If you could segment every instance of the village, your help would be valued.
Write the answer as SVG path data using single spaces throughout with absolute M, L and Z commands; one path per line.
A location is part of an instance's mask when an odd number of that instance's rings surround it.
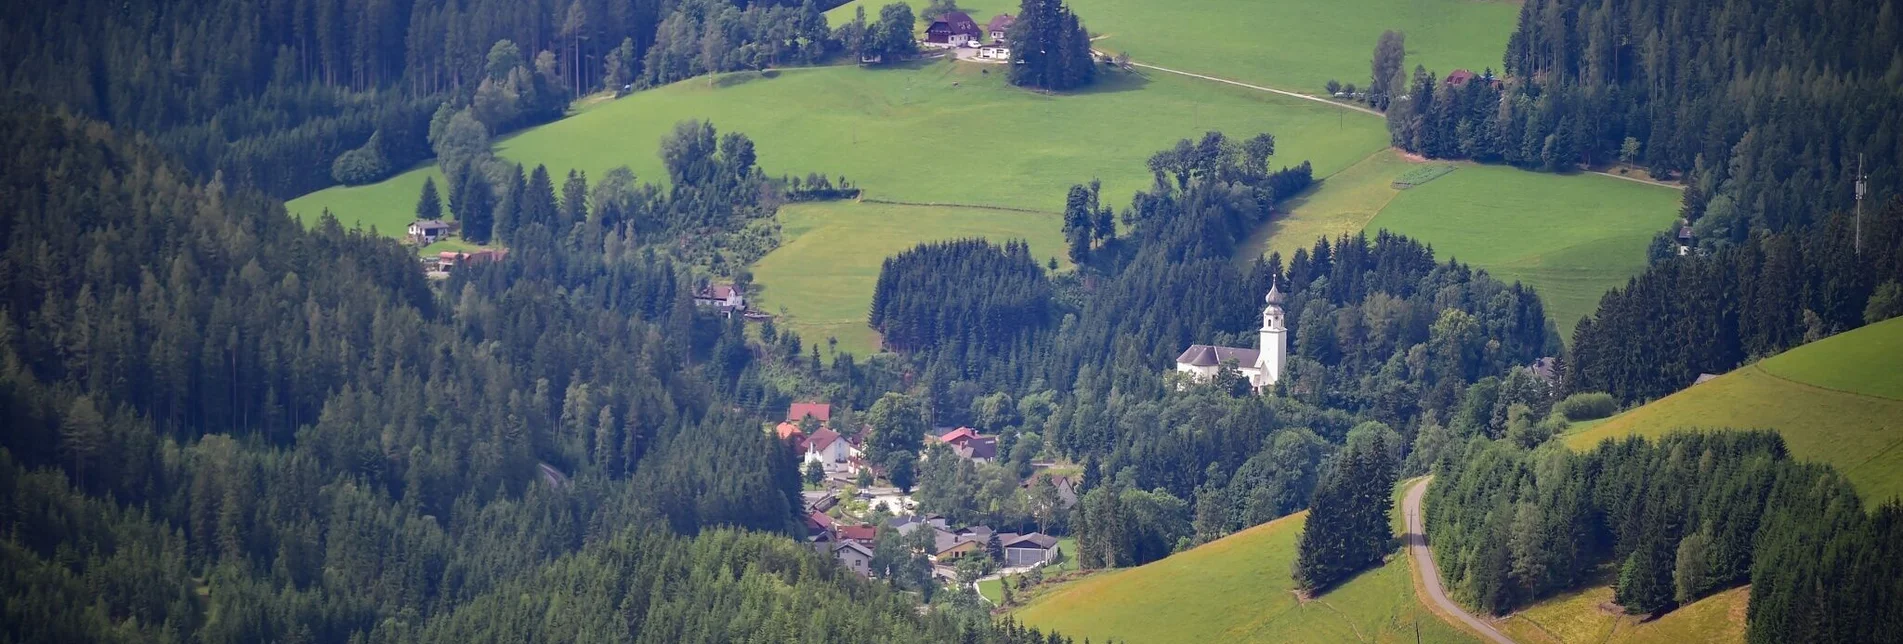
M 1023 573 L 1063 562 L 1071 553 L 1064 553 L 1059 537 L 1035 531 L 1025 533 L 1004 531 L 983 525 L 953 525 L 943 514 L 920 514 L 911 496 L 898 488 L 873 486 L 878 469 L 867 461 L 864 446 L 865 426 L 845 435 L 832 427 L 832 407 L 828 403 L 798 402 L 791 405 L 786 419 L 771 430 L 799 455 L 806 471 L 820 473 L 818 484 L 809 484 L 803 496 L 807 541 L 816 551 L 836 557 L 845 567 L 869 577 L 876 573 L 875 554 L 882 533 L 906 545 L 907 555 L 930 561 L 932 577 L 947 581 L 974 581 L 960 578 L 961 570 L 984 577 Z M 923 440 L 944 445 L 951 456 L 980 464 L 998 460 L 998 437 L 984 435 L 968 427 L 935 430 Z M 1060 508 L 1067 510 L 1078 502 L 1076 483 L 1071 477 L 1047 475 L 1057 491 Z M 1036 474 L 1021 485 L 1030 485 Z

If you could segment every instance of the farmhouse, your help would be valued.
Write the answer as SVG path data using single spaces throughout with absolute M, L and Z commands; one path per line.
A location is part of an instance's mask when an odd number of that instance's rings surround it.
M 1015 18 L 1009 14 L 999 14 L 993 18 L 987 23 L 986 33 L 991 41 L 1001 41 L 1005 40 L 1009 29 L 1015 22 Z
M 1286 358 L 1286 329 L 1282 304 L 1285 298 L 1273 284 L 1265 298 L 1266 306 L 1262 314 L 1263 323 L 1259 331 L 1259 349 L 1252 349 L 1206 345 L 1192 345 L 1176 359 L 1176 371 L 1188 374 L 1195 380 L 1205 382 L 1214 378 L 1225 365 L 1232 363 L 1257 392 L 1267 390 L 1279 381 Z
M 847 440 L 831 429 L 821 428 L 805 440 L 804 463 L 818 462 L 826 469 L 837 469 L 847 462 L 855 451 Z
M 966 46 L 975 42 L 983 35 L 977 23 L 965 12 L 949 12 L 940 16 L 928 27 L 926 40 L 927 44 L 951 47 Z
M 411 223 L 408 227 L 408 236 L 418 244 L 425 245 L 435 242 L 447 237 L 452 229 L 450 224 L 436 220 L 418 220 Z
M 746 308 L 746 301 L 744 296 L 738 288 L 730 284 L 711 284 L 699 290 L 694 295 L 694 303 L 698 306 L 709 307 L 730 316 L 735 312 L 744 312 Z

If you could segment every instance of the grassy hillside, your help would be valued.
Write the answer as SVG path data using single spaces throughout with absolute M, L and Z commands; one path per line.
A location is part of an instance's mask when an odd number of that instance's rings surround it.
M 1106 51 L 1126 51 L 1137 61 L 1320 96 L 1329 78 L 1365 87 L 1369 81 L 1371 52 L 1383 29 L 1401 30 L 1407 34 L 1407 70 L 1419 63 L 1443 75 L 1454 68 L 1500 68 L 1504 49 L 1516 23 L 1520 3 L 1504 0 L 1282 0 L 1270 3 L 1253 0 L 1074 0 L 1070 3 L 1092 32 L 1102 36 L 1095 46 Z
M 1291 572 L 1296 540 L 1307 514 L 1302 513 L 1265 524 L 1144 566 L 1096 575 L 1048 593 L 1014 614 L 1028 625 L 1059 630 L 1072 638 L 1132 642 L 1269 642 L 1414 641 L 1416 623 L 1423 642 L 1469 642 L 1471 637 L 1436 617 L 1416 599 L 1408 560 L 1399 550 L 1384 566 L 1361 575 L 1314 601 L 1299 602 Z
M 710 119 L 720 130 L 744 132 L 757 142 L 762 167 L 770 173 L 847 175 L 874 197 L 906 201 L 992 205 L 1059 210 L 1068 186 L 1100 176 L 1115 204 L 1150 182 L 1142 161 L 1176 140 L 1213 129 L 1244 135 L 1268 131 L 1278 136 L 1278 162 L 1312 161 L 1323 174 L 1346 167 L 1386 143 L 1382 124 L 1372 119 L 1340 123 L 1328 106 L 1163 74 L 1109 74 L 1088 93 L 1056 97 L 1011 88 L 994 65 L 935 62 L 902 68 L 870 70 L 847 66 L 724 75 L 712 81 L 703 77 L 636 94 L 506 139 L 496 147 L 500 156 L 529 164 L 545 164 L 560 174 L 577 167 L 593 177 L 623 163 L 648 180 L 663 178 L 657 143 L 681 119 Z M 435 171 L 425 167 L 370 186 L 327 189 L 290 202 L 291 210 L 307 217 L 330 207 L 347 224 L 357 220 L 388 231 L 408 223 L 423 176 Z
M 1655 620 L 1643 621 L 1637 616 L 1627 615 L 1611 604 L 1613 592 L 1609 586 L 1598 586 L 1550 598 L 1498 622 L 1497 627 L 1520 644 L 1666 644 L 1744 642 L 1749 587 L 1732 589 L 1679 608 Z
M 755 280 L 764 286 L 756 300 L 768 312 L 783 316 L 778 325 L 798 331 L 809 345 L 836 336 L 840 349 L 864 356 L 878 348 L 878 337 L 865 323 L 882 261 L 923 241 L 978 237 L 1001 240 L 1015 238 L 1029 240 L 1035 258 L 1059 257 L 1067 265 L 1059 215 L 966 208 L 923 207 L 843 202 L 791 205 L 780 211 L 783 244 L 754 265 Z
M 1671 189 L 1591 174 L 1565 175 L 1528 172 L 1509 167 L 1461 164 L 1460 169 L 1420 186 L 1399 192 L 1365 227 L 1369 230 L 1387 229 L 1431 243 L 1439 259 L 1454 258 L 1486 269 L 1507 282 L 1520 281 L 1536 287 L 1564 337 L 1569 338 L 1579 319 L 1593 311 L 1605 290 L 1622 285 L 1646 266 L 1645 250 L 1653 235 L 1673 222 L 1680 193 Z
M 1903 352 L 1903 319 L 1893 319 L 1800 347 L 1679 392 L 1566 437 L 1567 445 L 1585 450 L 1605 438 L 1634 434 L 1657 436 L 1679 428 L 1770 428 L 1781 432 L 1795 457 L 1829 463 L 1847 476 L 1871 505 L 1903 494 L 1903 372 L 1894 362 Z

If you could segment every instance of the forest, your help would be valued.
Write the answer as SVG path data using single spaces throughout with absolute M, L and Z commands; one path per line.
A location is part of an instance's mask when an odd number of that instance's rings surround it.
M 1894 2 L 1729 0 L 1718 2 L 1700 0 L 1535 0 L 1524 3 L 1504 56 L 1504 74 L 1476 73 L 1472 81 L 1459 81 L 1416 66 L 1408 77 L 1376 80 L 1407 92 L 1387 107 L 1395 145 L 1430 156 L 1473 159 L 1555 171 L 1624 164 L 1645 168 L 1654 177 L 1679 179 L 1687 186 L 1683 210 L 1705 244 L 1742 243 L 1752 230 L 1781 231 L 1818 221 L 1851 205 L 1853 183 L 1863 162 L 1878 204 L 1894 194 L 1903 160 L 1903 60 L 1897 46 L 1903 15 Z
M 74 115 L 16 104 L 3 113 L 5 209 L 0 220 L 0 411 L 10 429 L 0 439 L 5 589 L 0 631 L 12 641 L 442 641 L 607 638 L 644 641 L 829 640 L 844 632 L 879 641 L 1064 641 L 958 610 L 919 614 L 915 600 L 865 580 L 779 535 L 797 535 L 798 471 L 787 447 L 760 431 L 759 412 L 727 406 L 755 354 L 729 351 L 742 329 L 702 318 L 687 296 L 694 278 L 683 266 L 648 252 L 613 255 L 531 219 L 513 233 L 510 261 L 469 267 L 437 288 L 425 283 L 411 250 L 326 218 L 308 230 L 258 191 L 192 179 L 155 147 Z
M 1497 615 L 1592 579 L 1606 566 L 1615 579 L 1615 601 L 1634 614 L 1655 614 L 1741 584 L 1751 584 L 1748 638 L 1751 642 L 1896 641 L 1903 612 L 1903 505 L 1892 500 L 1869 514 L 1850 485 L 1830 467 L 1794 461 L 1775 432 L 1674 433 L 1654 443 L 1638 437 L 1604 442 L 1592 452 L 1576 453 L 1556 444 L 1530 450 L 1505 442 L 1473 441 L 1461 465 L 1449 467 L 1430 489 L 1427 507 L 1429 537 L 1449 586 L 1471 604 Z
M 1893 200 L 1883 207 L 1866 212 L 1861 223 L 1862 251 L 1858 251 L 1858 223 L 1851 213 L 1837 213 L 1810 225 L 1778 233 L 1751 235 L 1745 242 L 1711 253 L 1679 256 L 1666 250 L 1645 272 L 1604 296 L 1597 311 L 1578 325 L 1564 374 L 1567 391 L 1605 391 L 1627 404 L 1657 399 L 1691 384 L 1702 373 L 1720 374 L 1807 342 L 1903 313 L 1903 200 Z

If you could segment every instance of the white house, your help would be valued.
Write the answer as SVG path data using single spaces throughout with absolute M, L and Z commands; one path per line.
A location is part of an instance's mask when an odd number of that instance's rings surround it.
M 805 462 L 819 462 L 825 469 L 835 469 L 844 465 L 853 455 L 853 449 L 849 442 L 836 432 L 826 427 L 814 432 L 806 441 Z
M 1206 381 L 1214 377 L 1225 363 L 1232 363 L 1258 392 L 1268 389 L 1278 382 L 1286 362 L 1287 342 L 1284 312 L 1281 306 L 1285 298 L 1273 284 L 1265 298 L 1266 306 L 1262 314 L 1263 323 L 1259 333 L 1259 348 L 1253 349 L 1204 345 L 1192 345 L 1176 359 L 1176 370 L 1187 374 L 1199 381 Z
M 437 220 L 415 220 L 408 227 L 408 235 L 419 244 L 427 245 L 448 236 L 452 227 L 447 223 Z
M 870 549 L 856 541 L 847 540 L 838 542 L 833 548 L 833 554 L 848 568 L 864 576 L 871 576 L 870 563 L 873 554 Z
M 746 307 L 746 301 L 743 293 L 736 286 L 729 284 L 711 284 L 695 292 L 693 297 L 695 304 L 699 306 L 712 307 L 723 312 L 744 311 Z
M 983 46 L 979 50 L 979 57 L 983 59 L 1004 60 L 1009 60 L 1011 56 L 1009 43 L 1001 41 L 995 41 L 991 43 Z

